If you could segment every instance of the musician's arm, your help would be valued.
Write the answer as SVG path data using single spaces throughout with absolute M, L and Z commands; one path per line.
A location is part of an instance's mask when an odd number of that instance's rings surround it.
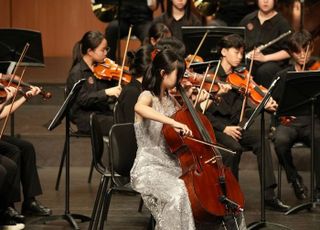
M 280 51 L 270 54 L 266 55 L 264 55 L 266 60 L 265 61 L 265 62 L 272 61 L 280 61 L 286 59 L 288 59 L 290 56 L 288 52 L 284 50 L 280 50 Z

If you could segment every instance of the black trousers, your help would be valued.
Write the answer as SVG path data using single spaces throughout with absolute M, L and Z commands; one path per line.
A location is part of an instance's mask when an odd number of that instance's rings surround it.
M 286 126 L 280 124 L 276 129 L 274 144 L 276 153 L 278 157 L 279 161 L 285 170 L 288 182 L 290 183 L 299 177 L 297 170 L 294 164 L 291 150 L 292 146 L 297 142 L 302 142 L 306 145 L 310 147 L 311 143 L 311 126 L 309 125 L 300 126 L 297 124 Z M 315 150 L 314 148 L 315 154 L 314 163 L 315 167 L 316 187 L 320 189 L 320 164 L 319 166 L 320 160 L 320 124 L 318 119 L 316 119 L 315 126 L 315 137 L 314 141 L 315 145 Z
M 120 22 L 120 38 L 119 37 L 119 21 L 117 20 L 113 20 L 115 21 L 110 22 L 106 30 L 105 34 L 110 50 L 107 55 L 110 59 L 115 60 L 116 56 L 117 47 L 119 39 L 120 39 L 124 37 L 128 35 L 129 28 L 130 26 L 130 22 L 122 20 Z M 132 34 L 138 37 L 138 38 L 142 43 L 146 37 L 147 37 L 149 28 L 152 22 L 153 21 L 146 21 L 141 23 L 133 25 Z
M 18 175 L 13 183 L 15 188 L 13 192 L 13 201 L 17 202 L 21 200 L 20 195 L 20 180 L 22 185 L 24 198 L 25 199 L 31 198 L 36 196 L 42 194 L 42 191 L 38 174 L 36 166 L 36 156 L 35 152 L 34 147 L 31 143 L 14 137 L 8 136 L 3 136 L 0 142 L 0 154 L 14 161 L 17 166 L 17 175 Z
M 17 166 L 15 162 L 4 156 L 0 155 L 0 206 L 0 210 L 5 210 L 10 204 L 14 202 L 12 197 L 13 193 L 16 188 L 14 182 L 20 177 L 17 173 Z
M 215 131 L 217 142 L 236 152 L 235 155 L 225 152 L 221 151 L 224 163 L 226 166 L 230 167 L 235 177 L 238 179 L 239 169 L 239 165 L 241 157 L 243 151 L 251 150 L 257 157 L 258 168 L 260 179 L 262 174 L 260 161 L 262 156 L 261 153 L 261 144 L 260 135 L 258 131 L 249 129 L 242 134 L 242 138 L 239 142 L 234 139 L 230 136 L 223 133 L 224 132 Z M 265 150 L 265 160 L 266 158 L 265 167 L 265 171 L 266 175 L 265 182 L 265 191 L 266 189 L 265 199 L 270 199 L 274 198 L 274 192 L 273 190 L 276 186 L 276 181 L 273 168 L 272 155 L 271 157 L 270 145 L 266 139 Z
M 267 88 L 271 85 L 272 82 L 275 78 L 276 73 L 283 69 L 283 63 L 279 62 L 267 62 L 265 63 L 256 63 L 253 65 L 253 69 L 252 76 L 254 77 L 254 81 L 259 85 L 261 85 Z

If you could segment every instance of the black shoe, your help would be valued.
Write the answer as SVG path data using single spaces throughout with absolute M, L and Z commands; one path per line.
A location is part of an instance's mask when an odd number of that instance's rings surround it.
M 6 211 L 0 213 L 0 229 L 11 230 L 19 230 L 24 229 L 25 225 L 22 223 L 17 223 L 11 215 L 10 211 L 6 210 Z
M 266 208 L 268 208 L 275 211 L 285 212 L 289 210 L 290 208 L 290 206 L 283 204 L 282 201 L 277 198 L 274 198 L 270 200 L 265 200 L 265 204 Z
M 292 182 L 292 186 L 294 190 L 295 196 L 296 194 L 297 199 L 302 200 L 307 198 L 306 189 L 305 185 L 303 184 L 302 179 L 297 178 Z
M 23 215 L 43 216 L 48 216 L 52 214 L 52 210 L 42 205 L 36 200 L 29 202 L 24 202 L 22 206 L 22 211 L 21 211 Z
M 11 216 L 14 221 L 18 223 L 24 223 L 25 218 L 26 217 L 22 215 L 13 207 L 8 207 L 7 209 L 7 213 Z

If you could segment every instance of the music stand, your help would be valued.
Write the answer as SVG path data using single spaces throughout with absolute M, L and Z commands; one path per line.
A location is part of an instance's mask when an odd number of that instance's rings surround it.
M 208 34 L 197 54 L 202 57 L 206 61 L 211 60 L 215 60 L 220 59 L 220 55 L 217 51 L 217 44 L 221 39 L 223 37 L 227 35 L 234 34 L 238 34 L 245 40 L 246 38 L 245 27 L 235 27 L 213 26 L 182 26 L 183 41 L 186 47 L 186 54 L 193 54 L 196 50 L 204 34 L 208 31 Z
M 310 201 L 299 205 L 292 208 L 284 214 L 287 214 L 285 215 L 294 214 L 304 209 L 308 209 L 309 211 L 316 206 L 316 202 L 314 202 L 314 159 L 315 155 L 314 148 L 315 126 L 315 112 L 316 106 L 319 102 L 320 88 L 320 71 L 301 71 L 303 72 L 288 71 L 285 81 L 284 89 L 279 105 L 277 112 L 277 116 L 284 116 L 288 115 L 290 116 L 311 115 L 311 144 L 310 173 Z
M 60 108 L 50 124 L 47 130 L 51 131 L 62 123 L 63 118 L 65 118 L 66 127 L 66 131 L 65 135 L 66 135 L 64 148 L 66 164 L 65 165 L 65 213 L 62 215 L 60 215 L 45 217 L 35 221 L 34 223 L 39 222 L 43 222 L 54 221 L 59 219 L 63 219 L 69 222 L 70 226 L 71 224 L 74 229 L 80 229 L 76 223 L 75 219 L 79 219 L 83 222 L 92 220 L 88 217 L 80 214 L 74 214 L 70 213 L 70 204 L 69 206 L 70 200 L 70 158 L 69 139 L 70 141 L 69 134 L 69 124 L 70 126 L 69 117 L 69 108 L 74 102 L 79 91 L 85 80 L 86 79 L 79 79 L 73 86 L 70 92 Z
M 291 229 L 281 224 L 266 221 L 265 208 L 265 127 L 264 112 L 264 108 L 266 104 L 270 98 L 273 91 L 280 77 L 277 77 L 272 83 L 269 88 L 267 92 L 261 102 L 256 108 L 248 120 L 244 125 L 243 127 L 242 127 L 244 131 L 248 129 L 253 123 L 256 118 L 260 115 L 261 115 L 261 125 L 260 129 L 261 135 L 260 133 L 261 141 L 261 154 L 262 156 L 260 160 L 261 170 L 261 175 L 260 194 L 261 198 L 260 211 L 260 221 L 257 221 L 249 224 L 247 229 L 257 229 L 264 228 L 268 226 L 273 226 L 286 229 Z
M 44 67 L 44 62 L 42 44 L 41 33 L 37 31 L 23 29 L 11 28 L 0 29 L 0 61 L 12 61 L 17 62 L 26 43 L 30 43 L 30 46 L 27 53 L 23 59 L 20 65 L 23 66 L 31 66 Z

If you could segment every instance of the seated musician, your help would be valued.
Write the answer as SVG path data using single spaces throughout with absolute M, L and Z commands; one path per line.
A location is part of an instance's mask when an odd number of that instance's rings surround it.
M 119 96 L 121 92 L 121 86 L 116 86 L 117 82 L 114 80 L 110 80 L 98 79 L 95 75 L 94 70 L 95 66 L 105 60 L 107 52 L 107 41 L 104 37 L 103 34 L 97 31 L 88 31 L 83 35 L 82 39 L 75 44 L 73 51 L 73 62 L 67 81 L 67 93 L 69 93 L 75 83 L 81 79 L 86 79 L 77 96 L 75 102 L 72 106 L 70 111 L 71 121 L 76 124 L 79 132 L 84 133 L 89 133 L 90 131 L 89 118 L 91 113 L 95 112 L 103 128 L 102 130 L 104 135 L 108 135 L 109 130 L 113 123 L 113 113 L 110 104 L 114 103 L 114 98 Z
M 236 155 L 227 154 L 223 154 L 223 158 L 225 165 L 229 166 L 236 177 L 238 178 L 239 162 L 240 164 L 241 155 L 244 149 L 250 149 L 257 157 L 259 167 L 259 175 L 261 175 L 261 167 L 260 163 L 261 151 L 261 142 L 259 132 L 255 130 L 249 129 L 243 133 L 241 128 L 239 125 L 242 104 L 244 97 L 240 95 L 238 90 L 233 89 L 221 96 L 220 103 L 217 105 L 213 104 L 206 110 L 205 114 L 209 119 L 215 131 L 217 142 L 236 152 Z M 221 57 L 221 65 L 218 71 L 218 76 L 221 81 L 226 81 L 229 74 L 233 73 L 240 64 L 243 57 L 244 45 L 243 39 L 239 35 L 234 34 L 223 37 L 218 44 L 218 52 Z M 269 145 L 266 143 L 265 156 L 266 175 L 265 182 L 265 198 L 264 196 L 266 206 L 277 211 L 287 211 L 289 207 L 281 202 L 275 195 L 274 189 L 276 186 L 276 182 L 273 170 L 272 158 Z M 273 111 L 277 108 L 277 103 L 273 100 L 269 100 L 265 108 L 266 110 Z M 253 109 L 246 104 L 245 111 L 245 117 L 247 117 Z
M 35 197 L 42 194 L 41 186 L 36 165 L 36 153 L 33 144 L 25 140 L 11 136 L 6 135 L 2 135 L 0 141 L 0 152 L 1 158 L 6 157 L 13 161 L 16 165 L 16 175 L 10 183 L 11 188 L 6 188 L 11 194 L 7 208 L 4 212 L 2 217 L 7 218 L 11 217 L 13 222 L 14 221 L 18 223 L 24 223 L 25 215 L 46 216 L 51 215 L 52 211 L 48 208 L 40 204 L 40 202 Z M 16 101 L 14 102 L 11 110 L 11 103 L 7 100 L 2 104 L 0 106 L 0 120 L 6 118 L 9 114 L 13 112 L 26 102 L 28 98 L 39 94 L 41 90 L 37 87 L 32 86 L 22 97 L 18 96 Z M 20 193 L 21 195 L 20 182 L 22 186 L 23 201 L 21 210 L 22 216 L 15 208 L 14 203 L 21 200 Z M 11 87 L 4 87 L 8 98 L 9 98 L 17 91 Z M 0 73 L 0 78 L 3 76 Z
M 295 142 L 302 142 L 310 147 L 312 138 L 311 133 L 311 115 L 304 116 L 288 117 L 289 120 L 283 119 L 283 122 L 279 122 L 275 132 L 274 141 L 275 150 L 278 157 L 279 161 L 285 170 L 288 182 L 291 183 L 295 194 L 298 199 L 305 199 L 307 195 L 306 187 L 304 186 L 302 178 L 298 173 L 293 161 L 291 150 L 291 148 Z M 277 74 L 281 77 L 273 96 L 280 99 L 284 84 L 287 77 L 287 71 L 297 71 L 308 70 L 314 62 L 310 60 L 314 45 L 311 33 L 303 29 L 302 31 L 296 32 L 289 38 L 288 44 L 289 50 L 292 60 L 292 64 L 288 68 L 283 70 Z M 320 167 L 318 167 L 320 160 L 319 156 L 320 152 L 320 123 L 318 117 L 315 121 L 315 156 L 316 188 L 315 198 L 320 202 Z
M 148 44 L 154 47 L 161 39 L 171 37 L 172 35 L 172 33 L 168 27 L 164 23 L 160 22 L 153 22 L 148 31 L 148 37 L 145 39 L 144 44 L 146 45 Z
M 130 72 L 132 76 L 132 80 L 128 85 L 124 86 L 122 91 L 118 99 L 117 112 L 116 117 L 116 121 L 120 123 L 128 123 L 126 122 L 133 123 L 134 121 L 134 107 L 140 94 L 142 91 L 142 87 L 141 83 L 145 72 L 147 68 L 151 62 L 151 52 L 153 51 L 153 47 L 150 45 L 145 45 L 141 47 L 135 52 L 129 52 L 128 57 Z
M 135 106 L 136 117 L 135 122 L 135 129 L 138 147 L 136 158 L 131 171 L 131 184 L 134 190 L 138 191 L 141 195 L 146 206 L 151 212 L 156 221 L 156 229 L 164 229 L 191 230 L 196 228 L 186 187 L 184 182 L 180 177 L 182 172 L 176 156 L 169 152 L 165 139 L 161 132 L 163 124 L 171 125 L 176 131 L 185 135 L 193 135 L 188 126 L 169 117 L 176 111 L 179 106 L 173 98 L 168 93 L 169 90 L 176 86 L 176 82 L 182 78 L 184 70 L 184 60 L 169 48 L 163 50 L 158 50 L 153 56 L 153 60 L 146 73 L 143 79 L 142 84 L 144 91 L 141 93 Z M 239 229 L 245 229 L 244 221 L 239 222 Z M 227 229 L 235 229 L 228 227 L 227 223 Z
M 289 23 L 276 9 L 277 0 L 258 0 L 259 9 L 245 16 L 240 23 L 240 26 L 244 26 L 246 29 L 246 50 L 250 51 L 259 46 L 266 44 L 280 35 L 291 30 Z M 285 44 L 286 38 L 284 38 L 260 52 L 258 50 L 253 57 L 254 61 L 252 74 L 255 82 L 267 88 L 269 87 L 276 73 L 286 66 L 289 55 L 286 50 L 287 48 Z
M 119 7 L 118 17 L 109 23 L 107 27 L 105 32 L 105 36 L 109 43 L 110 51 L 108 54 L 108 58 L 115 60 L 116 56 L 117 47 L 119 39 L 127 36 L 129 29 L 130 25 L 134 25 L 133 26 L 132 34 L 136 36 L 142 43 L 147 36 L 149 28 L 152 22 L 153 18 L 153 11 L 157 9 L 158 5 L 158 0 L 138 0 L 134 1 L 130 0 L 122 0 L 120 8 Z
M 161 22 L 167 25 L 171 31 L 173 36 L 182 41 L 183 37 L 182 36 L 182 31 L 181 27 L 184 26 L 200 26 L 201 22 L 193 12 L 192 13 L 191 7 L 192 1 L 190 0 L 167 0 L 167 11 L 160 16 L 154 19 L 154 22 Z

